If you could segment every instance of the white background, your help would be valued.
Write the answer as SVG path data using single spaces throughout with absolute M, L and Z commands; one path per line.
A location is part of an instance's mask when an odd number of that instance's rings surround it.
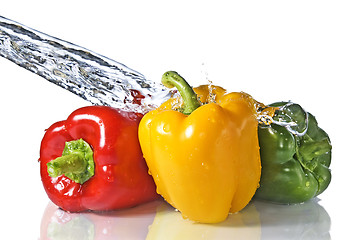
M 168 70 L 176 70 L 194 86 L 207 83 L 206 76 L 216 85 L 220 85 L 231 91 L 246 91 L 256 99 L 267 104 L 276 101 L 291 100 L 300 104 L 308 111 L 315 115 L 321 127 L 329 133 L 333 145 L 332 182 L 327 191 L 320 196 L 320 203 L 329 215 L 331 220 L 330 236 L 334 239 L 356 236 L 356 218 L 358 213 L 356 200 L 357 150 L 357 97 L 358 57 L 358 6 L 356 1 L 219 1 L 149 1 L 48 1 L 35 0 L 31 1 L 6 1 L 1 3 L 0 15 L 48 34 L 74 43 L 120 62 L 142 73 L 149 79 L 160 81 L 161 75 Z M 39 147 L 45 129 L 55 122 L 66 118 L 72 111 L 89 103 L 5 59 L 0 57 L 0 76 L 1 88 L 0 101 L 1 151 L 0 198 L 1 216 L 5 223 L 1 225 L 1 233 L 9 239 L 37 239 L 40 235 L 40 224 L 43 213 L 49 201 L 43 189 L 39 175 Z

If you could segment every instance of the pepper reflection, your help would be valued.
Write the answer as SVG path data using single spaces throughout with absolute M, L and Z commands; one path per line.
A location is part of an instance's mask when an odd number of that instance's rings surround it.
M 288 239 L 293 240 L 297 239 L 314 240 L 326 240 L 331 239 L 329 234 L 331 223 L 330 216 L 326 211 L 319 203 L 319 199 L 315 198 L 302 204 L 286 205 L 273 204 L 266 202 L 254 201 L 255 206 L 260 215 L 260 219 L 262 228 L 262 239 L 265 240 L 273 239 L 278 240 L 286 240 Z
M 41 235 L 40 240 L 100 240 L 123 239 L 145 239 L 148 232 L 148 227 L 152 224 L 156 211 L 156 206 L 162 203 L 160 201 L 154 201 L 136 207 L 122 210 L 97 213 L 90 212 L 84 213 L 72 213 L 66 212 L 60 209 L 52 203 L 49 203 L 43 215 L 41 225 Z
M 223 222 L 215 224 L 208 224 L 196 223 L 192 221 L 183 219 L 180 212 L 174 210 L 170 205 L 163 203 L 157 207 L 157 212 L 153 224 L 149 227 L 149 231 L 146 240 L 172 240 L 176 239 L 180 240 L 185 239 L 226 239 L 247 239 L 252 240 L 261 239 L 261 230 L 259 213 L 254 204 L 249 204 L 241 211 L 234 214 L 230 214 L 228 218 Z
M 313 199 L 303 204 L 287 205 L 280 205 L 254 200 L 248 206 L 238 213 L 230 215 L 225 222 L 217 224 L 201 224 L 186 220 L 181 217 L 180 213 L 174 211 L 170 206 L 165 204 L 158 206 L 157 213 L 153 223 L 149 229 L 147 240 L 159 240 L 163 239 L 167 240 L 176 239 L 238 239 L 285 240 L 289 239 L 322 240 L 330 239 L 329 233 L 331 222 L 328 214 L 323 207 L 318 204 L 318 199 Z
M 254 200 L 244 209 L 238 213 L 232 214 L 223 222 L 216 224 L 202 224 L 183 219 L 180 213 L 174 210 L 170 205 L 163 201 L 156 201 L 125 210 L 101 213 L 67 213 L 50 203 L 44 213 L 41 225 L 41 240 L 49 239 L 53 240 L 74 239 L 98 240 L 107 239 L 145 239 L 149 240 L 191 239 L 254 239 L 268 240 L 272 239 L 279 240 L 288 239 L 323 240 L 330 239 L 330 227 L 331 223 L 329 215 L 319 203 L 316 198 L 303 204 L 291 205 L 280 205 Z

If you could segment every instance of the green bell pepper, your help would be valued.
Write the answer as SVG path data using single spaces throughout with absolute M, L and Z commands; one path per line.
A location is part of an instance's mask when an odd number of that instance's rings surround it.
M 300 105 L 289 102 L 280 102 L 269 105 L 277 108 L 270 124 L 260 123 L 258 130 L 262 170 L 260 186 L 255 194 L 256 198 L 272 202 L 285 204 L 298 203 L 304 202 L 322 193 L 328 186 L 331 180 L 331 173 L 329 168 L 331 160 L 331 143 L 328 135 L 325 131 L 318 127 L 317 122 L 314 116 L 303 109 Z

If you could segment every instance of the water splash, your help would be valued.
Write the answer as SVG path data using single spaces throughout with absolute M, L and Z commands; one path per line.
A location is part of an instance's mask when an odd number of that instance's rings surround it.
M 104 105 L 119 108 L 126 110 L 144 113 L 158 106 L 171 96 L 172 92 L 166 89 L 163 85 L 147 79 L 141 74 L 133 70 L 122 64 L 81 47 L 73 44 L 50 36 L 13 21 L 0 16 L 0 56 L 4 57 L 22 67 L 43 77 L 49 81 L 70 91 L 95 105 Z
M 120 63 L 98 54 L 79 46 L 45 34 L 16 22 L 0 16 L 0 56 L 1 56 L 32 72 L 96 105 L 104 105 L 122 109 L 123 110 L 145 113 L 157 107 L 172 96 L 178 100 L 173 102 L 173 109 L 180 108 L 182 102 L 178 92 L 169 90 L 159 83 L 147 79 L 141 74 Z M 274 123 L 285 127 L 291 132 L 300 136 L 306 134 L 307 126 L 303 132 L 295 130 L 297 123 L 283 119 L 275 120 L 272 118 L 273 114 L 262 107 L 261 103 L 256 106 L 258 114 L 258 119 L 259 123 L 267 125 Z M 202 72 L 209 84 L 209 91 L 208 102 L 215 102 L 216 96 L 215 91 L 215 87 L 208 77 L 208 72 L 203 62 L 203 68 Z M 281 110 L 289 106 L 283 106 Z
M 308 129 L 308 113 L 302 108 L 299 105 L 289 101 L 281 106 L 277 107 L 268 107 L 264 105 L 258 106 L 257 111 L 259 114 L 257 119 L 258 119 L 259 124 L 267 126 L 274 124 L 284 127 L 291 133 L 295 135 L 300 137 L 305 135 Z M 290 115 L 289 117 L 291 107 L 300 107 L 303 114 L 301 118 L 300 124 L 296 121 Z
M 279 108 L 279 111 L 288 113 L 291 111 L 289 110 L 291 106 L 299 106 L 299 107 L 303 113 L 303 117 L 302 115 L 303 120 L 303 124 L 299 125 L 298 122 L 293 120 L 293 118 L 286 119 L 279 117 L 279 113 L 276 117 L 277 119 L 276 121 L 274 118 L 273 123 L 285 127 L 288 131 L 295 135 L 300 137 L 306 134 L 306 133 L 308 129 L 308 118 L 309 116 L 307 112 L 297 104 L 294 103 L 289 101 L 284 105 Z
M 202 63 L 202 69 L 201 73 L 204 75 L 205 79 L 205 80 L 208 84 L 208 99 L 203 101 L 202 103 L 204 102 L 211 103 L 215 103 L 216 101 L 216 94 L 214 93 L 215 87 L 213 84 L 213 81 L 209 79 L 209 76 L 207 68 L 206 68 L 204 63 Z

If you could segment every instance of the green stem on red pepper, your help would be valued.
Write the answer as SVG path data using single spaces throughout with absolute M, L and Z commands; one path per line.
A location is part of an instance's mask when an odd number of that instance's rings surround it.
M 89 144 L 82 139 L 74 140 L 75 141 L 66 142 L 63 152 L 62 156 L 55 159 L 47 163 L 48 172 L 50 177 L 57 177 L 63 175 L 78 183 L 82 184 L 91 178 L 94 174 L 94 167 L 93 152 Z
M 164 73 L 162 77 L 162 84 L 167 87 L 170 88 L 176 87 L 180 94 L 183 100 L 183 106 L 182 113 L 188 115 L 201 105 L 197 98 L 196 94 L 192 88 L 186 81 L 185 79 L 176 72 L 174 71 L 169 71 L 165 73 Z

